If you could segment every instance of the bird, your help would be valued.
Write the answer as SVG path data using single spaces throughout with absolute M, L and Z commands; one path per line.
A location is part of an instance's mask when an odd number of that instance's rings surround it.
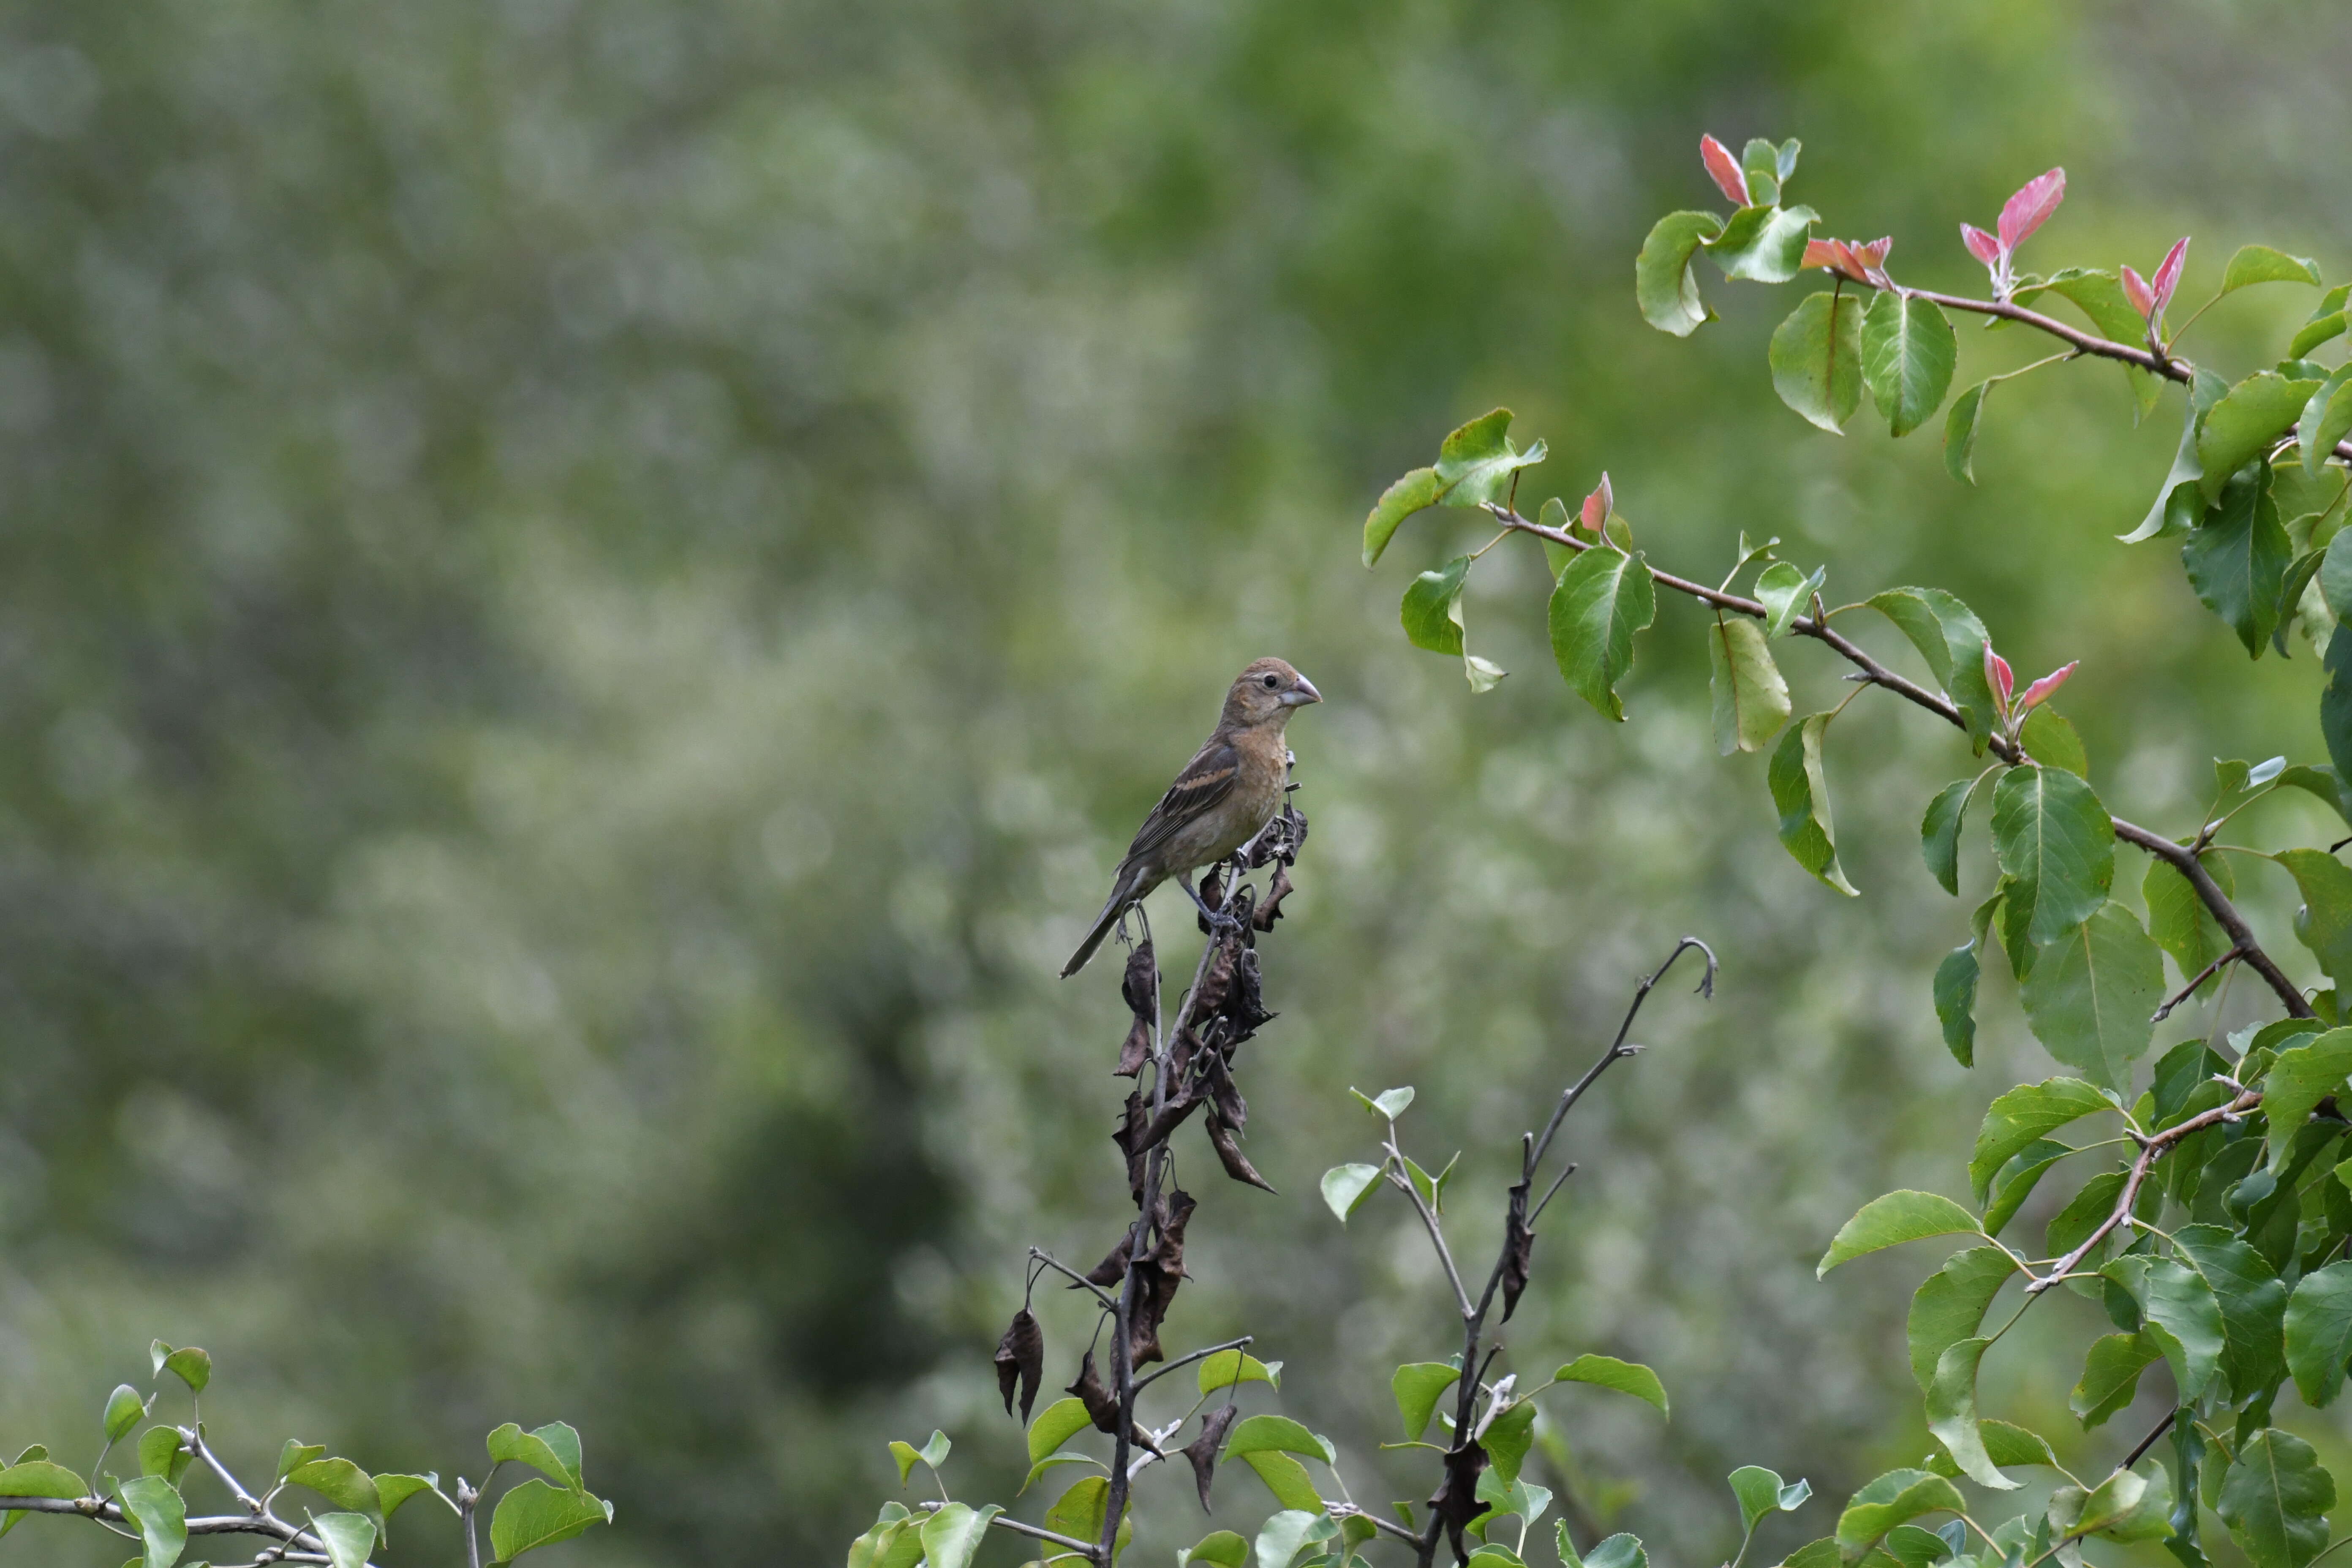
M 1276 814 L 1283 800 L 1289 758 L 1283 733 L 1297 708 L 1323 700 L 1315 685 L 1285 660 L 1269 657 L 1253 661 L 1230 686 L 1215 730 L 1147 816 L 1117 868 L 1111 893 L 1087 935 L 1060 973 L 1066 979 L 1082 970 L 1125 912 L 1172 875 L 1212 923 L 1231 925 L 1231 918 L 1209 910 L 1187 874 L 1220 862 L 1255 837 Z

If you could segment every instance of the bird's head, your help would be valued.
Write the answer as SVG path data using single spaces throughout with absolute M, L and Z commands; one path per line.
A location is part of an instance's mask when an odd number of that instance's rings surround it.
M 1282 722 L 1298 706 L 1321 701 L 1320 694 L 1309 680 L 1281 658 L 1265 658 L 1253 662 L 1232 685 L 1223 711 L 1225 724 L 1250 726 Z

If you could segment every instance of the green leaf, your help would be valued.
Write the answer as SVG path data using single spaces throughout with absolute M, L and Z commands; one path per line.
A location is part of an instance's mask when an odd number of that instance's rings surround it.
M 944 1504 L 923 1523 L 919 1533 L 924 1549 L 926 1568 L 967 1568 L 986 1535 L 990 1522 L 1003 1510 L 992 1504 L 976 1511 L 960 1501 Z
M 2339 778 L 2352 778 L 2352 638 L 2330 638 L 2325 659 L 2326 682 L 2318 706 L 2322 733 L 2334 768 Z M 2324 582 L 2328 568 L 2323 564 L 2321 575 Z M 2349 528 L 2336 537 L 2342 538 L 2352 531 Z
M 2061 769 L 2029 766 L 2009 769 L 1994 790 L 1991 823 L 1995 853 L 2001 870 L 2016 881 L 2008 894 L 2013 910 L 2031 910 L 2028 936 L 2037 948 L 2055 942 L 2092 917 L 2105 902 L 2114 870 L 2114 832 L 2111 819 L 2091 787 L 2077 775 Z
M 2285 579 L 2294 559 L 2292 545 L 2278 517 L 2267 463 L 2258 463 L 2229 479 L 2218 504 L 2205 513 L 2182 544 L 2182 560 L 2191 585 L 2201 602 L 2235 632 L 2252 657 L 2258 657 L 2279 622 Z
M 306 1445 L 290 1438 L 281 1447 L 275 1479 L 285 1480 L 294 1469 L 322 1456 L 326 1450 L 322 1445 Z
M 2320 316 L 2299 330 L 2291 341 L 2288 353 L 2292 357 L 2301 357 L 2315 348 L 2344 333 L 2352 323 L 2352 312 L 2339 310 Z
M 2342 1088 L 2352 1068 L 2352 1027 L 2329 1030 L 2306 1042 L 2279 1051 L 2263 1082 L 2262 1108 L 2269 1126 L 2270 1169 L 2275 1173 L 2284 1168 L 2287 1147 L 2299 1133 L 2320 1101 Z
M 1386 1090 L 1375 1097 L 1368 1097 L 1351 1088 L 1350 1092 L 1367 1110 L 1381 1115 L 1391 1122 L 1411 1106 L 1415 1097 L 1415 1091 L 1410 1085 Z
M 1245 1383 L 1257 1382 L 1279 1388 L 1281 1363 L 1263 1363 L 1238 1349 L 1216 1352 L 1198 1363 L 1196 1384 L 1199 1394 L 1208 1395 Z
M 173 1568 L 184 1550 L 187 1540 L 185 1504 L 179 1492 L 161 1477 L 144 1476 L 123 1482 L 119 1492 L 121 1508 L 140 1532 L 144 1549 L 142 1568 Z
M 105 1406 L 102 1421 L 105 1435 L 110 1444 L 120 1441 L 145 1415 L 146 1406 L 136 1390 L 128 1384 L 120 1384 L 110 1394 Z
M 1027 1432 L 1027 1458 L 1033 1463 L 1057 1450 L 1070 1438 L 1091 1426 L 1091 1419 L 1082 1403 L 1075 1397 L 1066 1397 L 1051 1404 L 1034 1419 Z
M 2326 1514 L 2336 1500 L 2333 1480 L 2308 1443 L 2276 1428 L 2265 1428 L 2245 1442 L 2226 1474 L 2216 1511 L 2256 1568 L 2301 1568 L 2327 1545 Z
M 589 1494 L 554 1486 L 534 1477 L 517 1485 L 501 1496 L 491 1521 L 490 1539 L 496 1563 L 509 1563 L 527 1552 L 576 1537 L 595 1524 L 610 1522 L 612 1505 Z
M 1906 1335 L 1910 1363 L 1916 1382 L 1924 1394 L 1932 1386 L 1940 1356 L 1951 1346 L 1977 1335 L 1990 1304 L 2017 1267 L 2007 1251 L 1988 1246 L 1955 1253 L 1915 1291 L 1907 1318 Z
M 2161 956 L 2128 908 L 2109 900 L 2089 920 L 2037 952 L 2033 968 L 2021 985 L 2021 999 L 2032 1031 L 2054 1058 L 2084 1073 L 2092 1080 L 2120 1089 L 2129 1080 L 2131 1064 L 2146 1052 L 2152 1038 L 2151 1015 L 2163 997 Z
M 316 1491 L 343 1510 L 361 1513 L 373 1520 L 381 1520 L 383 1510 L 373 1477 L 348 1458 L 334 1458 L 310 1460 L 295 1467 L 284 1479 L 287 1482 Z
M 1532 1399 L 1521 1399 L 1489 1420 L 1481 1440 L 1496 1472 L 1507 1485 L 1517 1482 L 1520 1467 L 1533 1444 L 1533 1428 L 1538 1409 Z
M 1092 1464 L 1103 1468 L 1108 1468 L 1092 1457 L 1078 1453 L 1056 1452 L 1035 1461 L 1029 1468 L 1017 1495 L 1023 1495 L 1043 1477 L 1051 1470 L 1066 1464 Z
M 2295 935 L 2315 955 L 2332 980 L 2352 977 L 2352 870 L 2326 852 L 2310 847 L 2281 851 L 2271 858 L 2293 875 L 2304 901 L 2294 921 Z M 2331 669 L 2336 647 L 2331 642 Z M 2347 648 L 2352 648 L 2352 638 L 2346 638 Z
M 2069 1396 L 2069 1406 L 2086 1430 L 2095 1428 L 2133 1402 L 2140 1374 L 2147 1365 L 2161 1358 L 2161 1352 L 2147 1335 L 2116 1333 L 2105 1336 L 2094 1342 L 2088 1353 L 2082 1377 Z
M 45 1458 L 23 1459 L 0 1470 L 0 1496 L 75 1500 L 91 1495 L 89 1487 L 77 1473 Z
M 1417 647 L 1458 658 L 1464 651 L 1460 598 L 1471 559 L 1464 554 L 1446 563 L 1442 567 L 1421 573 L 1404 593 L 1401 607 L 1401 620 L 1409 640 Z
M 1573 1382 L 1588 1384 L 1626 1394 L 1652 1404 L 1662 1415 L 1669 1415 L 1668 1397 L 1656 1373 L 1648 1366 L 1599 1354 L 1586 1353 L 1559 1367 L 1554 1375 L 1557 1382 Z
M 580 1490 L 577 1435 L 566 1425 L 562 1432 L 570 1436 L 570 1458 L 548 1441 L 549 1427 L 526 1434 L 517 1423 L 504 1424 L 489 1434 L 485 1443 L 489 1458 L 496 1462 L 519 1462 L 537 1469 L 557 1484 L 573 1490 Z
M 2074 726 L 2053 708 L 2046 705 L 2032 709 L 2019 729 L 2019 742 L 2030 757 L 2047 767 L 2062 769 L 2087 780 L 2089 765 L 2085 748 Z
M 1604 1539 L 1580 1559 L 1576 1558 L 1569 1545 L 1566 1523 L 1564 1520 L 1559 1526 L 1558 1541 L 1563 1563 L 1569 1568 L 1649 1568 L 1649 1560 L 1643 1543 L 1630 1533 L 1620 1532 Z
M 2168 861 L 2151 856 L 2141 889 L 2148 910 L 2148 934 L 2176 962 L 2184 981 L 2204 970 L 2231 945 L 2185 876 Z M 2221 856 L 2207 857 L 2209 871 Z M 2219 976 L 2208 977 L 2206 986 L 2218 984 Z
M 2088 1180 L 2049 1223 L 2045 1230 L 2044 1252 L 2053 1258 L 2068 1254 L 2111 1214 L 2125 1179 L 2122 1171 L 2107 1171 Z
M 2028 1146 L 2011 1160 L 1996 1178 L 1990 1203 L 1986 1205 L 1983 1222 L 1987 1235 L 1997 1237 L 2013 1217 L 2047 1172 L 2074 1150 L 2063 1142 L 2042 1140 Z
M 1785 405 L 1815 426 L 1836 434 L 1859 406 L 1862 391 L 1861 326 L 1865 303 L 1839 290 L 1809 295 L 1782 322 L 1771 336 L 1768 356 L 1774 388 Z
M 440 1497 L 446 1504 L 448 1500 L 438 1489 L 436 1471 L 422 1474 L 383 1473 L 373 1477 L 383 1515 L 387 1519 L 409 1500 L 422 1493 Z M 453 1502 L 450 1507 L 457 1511 Z M 385 1533 L 388 1544 L 388 1530 Z
M 951 1442 L 941 1430 L 936 1429 L 919 1451 L 919 1456 L 927 1466 L 936 1472 L 940 1465 L 944 1463 L 951 1449 Z M 568 1467 L 572 1481 L 576 1485 L 580 1479 L 576 1455 Z
M 1772 1511 L 1793 1511 L 1811 1496 L 1810 1484 L 1804 1479 L 1784 1484 L 1778 1473 L 1761 1467 L 1745 1466 L 1733 1471 L 1727 1479 L 1740 1507 L 1744 1535 L 1751 1534 L 1759 1520 Z
M 1295 1420 L 1276 1415 L 1263 1414 L 1247 1417 L 1236 1426 L 1226 1442 L 1225 1456 L 1228 1459 L 1262 1452 L 1276 1451 L 1301 1454 L 1329 1462 L 1333 1456 L 1327 1443 Z
M 894 1501 L 884 1503 L 875 1525 L 852 1542 L 847 1560 L 848 1568 L 910 1568 L 921 1559 L 919 1525 L 904 1506 Z
M 1541 462 L 1549 453 L 1546 443 L 1539 439 L 1521 452 L 1507 436 L 1513 416 L 1508 408 L 1497 408 L 1447 435 L 1433 470 L 1443 489 L 1439 504 L 1467 509 L 1507 500 L 1517 471 Z
M 2068 1539 L 2105 1532 L 2130 1518 L 2142 1502 L 2148 1486 L 2147 1479 L 2130 1470 L 2119 1469 L 2112 1473 L 2085 1496 L 2078 1487 L 2063 1487 L 2054 1491 L 2047 1513 L 2053 1530 Z
M 1267 1519 L 1257 1536 L 1255 1550 L 1257 1568 L 1288 1568 L 1299 1551 L 1307 1543 L 1310 1534 L 1322 1521 L 1319 1511 L 1286 1509 Z
M 1282 1507 L 1318 1512 L 1324 1505 L 1301 1463 L 1286 1452 L 1268 1450 L 1245 1454 L 1242 1459 L 1257 1476 Z M 1098 1508 L 1095 1534 L 1098 1537 L 1100 1526 Z
M 1758 751 L 1787 721 L 1791 708 L 1788 689 L 1771 656 L 1764 629 L 1748 616 L 1719 615 L 1708 629 L 1713 727 L 1719 754 Z
M 2182 531 L 2193 525 L 2206 506 L 2202 484 L 2203 464 L 2199 453 L 2199 437 L 2205 417 L 2230 392 L 2227 383 L 2209 370 L 2197 370 L 2184 414 L 2184 428 L 2173 462 L 2148 512 L 2133 531 L 2118 537 L 2125 542 L 2137 542 L 2168 532 Z
M 1837 861 L 1832 820 L 1822 756 L 1822 739 L 1834 713 L 1826 711 L 1809 716 L 1785 734 L 1769 761 L 1767 782 L 1779 814 L 1779 838 L 1799 864 L 1826 885 L 1850 897 L 1858 895 L 1844 876 Z
M 2316 381 L 2290 380 L 2272 370 L 2252 374 L 2235 385 L 2206 416 L 2197 437 L 2200 485 L 2209 504 L 2221 497 L 2224 483 L 2295 426 L 2300 412 L 2319 384 Z
M 1706 242 L 1706 248 L 1728 279 L 1746 279 L 1769 283 L 1787 282 L 1800 272 L 1811 225 L 1818 221 L 1818 215 L 1807 206 L 1750 205 L 1734 214 L 1717 235 Z
M 1250 1543 L 1238 1534 L 1228 1531 L 1218 1531 L 1205 1537 L 1190 1551 L 1187 1563 L 1203 1568 L 1248 1568 Z
M 1652 574 L 1640 552 L 1630 556 L 1605 546 L 1585 552 L 1568 566 L 1550 598 L 1548 616 L 1550 643 L 1564 680 L 1608 719 L 1622 721 L 1624 708 L 1614 688 L 1633 664 L 1633 636 L 1653 623 L 1655 603 Z
M 1649 231 L 1636 260 L 1636 299 L 1644 320 L 1654 328 L 1679 337 L 1686 336 L 1714 315 L 1701 301 L 1691 263 L 1701 246 L 1722 233 L 1723 221 L 1711 212 L 1682 211 L 1663 216 Z
M 1927 1426 L 1963 1472 L 1980 1485 L 1996 1489 L 2012 1489 L 2019 1484 L 2002 1474 L 1989 1457 L 1979 1424 L 1976 1393 L 1978 1368 L 1990 1339 L 1973 1338 L 1958 1341 L 1943 1350 L 1925 1399 Z
M 161 1476 L 176 1487 L 194 1458 L 194 1451 L 184 1443 L 176 1428 L 158 1425 L 142 1435 L 137 1447 L 142 1474 Z
M 1870 1201 L 1840 1229 L 1817 1268 L 1817 1278 L 1852 1258 L 1906 1242 L 1952 1234 L 1981 1234 L 1976 1217 L 1959 1205 L 1942 1195 L 1911 1190 L 1898 1190 Z
M 1321 1193 L 1327 1205 L 1343 1225 L 1367 1194 L 1375 1187 L 1381 1177 L 1381 1167 L 1360 1163 L 1346 1163 L 1327 1171 L 1321 1180 Z
M 1389 485 L 1367 517 L 1363 531 L 1362 558 L 1367 569 L 1376 563 L 1403 521 L 1417 510 L 1436 504 L 1445 489 L 1433 468 L 1417 468 Z
M 2352 1260 L 2338 1260 L 2304 1277 L 2294 1287 L 2284 1314 L 2284 1355 L 2299 1394 L 2306 1405 L 2317 1409 L 2332 1403 L 2342 1390 L 2347 1360 L 2352 1360 Z
M 1948 1479 L 1922 1469 L 1904 1468 L 1883 1473 L 1854 1494 L 1840 1515 L 1835 1537 L 1843 1562 L 1857 1563 L 1894 1528 L 1923 1515 L 1937 1511 L 1962 1512 L 1965 1504 Z
M 1921 823 L 1922 854 L 1932 877 L 1949 893 L 1958 896 L 1958 843 L 1966 804 L 1977 780 L 1965 778 L 1946 785 L 1930 802 Z
M 1947 953 L 1933 976 L 1933 1002 L 1946 1046 L 1962 1068 L 1973 1066 L 1974 1023 L 1973 1011 L 1980 973 L 1979 952 L 1982 940 L 1981 933 L 1969 942 Z
M 1920 653 L 1946 693 L 1960 708 L 1976 752 L 1982 752 L 1990 736 L 1996 708 L 1985 678 L 1983 655 L 1988 638 L 1983 624 L 1965 604 L 1943 589 L 1904 586 L 1883 591 L 1865 602 L 1893 621 Z
M 1924 423 L 1940 405 L 1950 384 L 1958 350 L 1953 330 L 1938 306 L 1923 297 L 1888 290 L 1874 296 L 1862 324 L 1863 373 L 1880 415 L 1888 420 L 1892 436 L 1899 437 Z
M 331 1568 L 364 1568 L 376 1542 L 377 1530 L 373 1521 L 357 1512 L 337 1511 L 313 1517 L 311 1525 L 325 1545 Z
M 1818 568 L 1808 577 L 1790 563 L 1776 562 L 1761 572 L 1757 583 L 1757 595 L 1768 612 L 1763 626 L 1767 640 L 1778 640 L 1787 635 L 1793 620 L 1804 611 L 1811 599 L 1825 582 L 1826 567 Z
M 2294 257 L 2265 246 L 2250 244 L 2241 247 L 2229 260 L 2218 298 L 2250 285 L 2276 281 L 2302 283 L 2316 287 L 2323 281 L 2315 263 L 2308 258 Z
M 2103 337 L 2137 347 L 2146 337 L 2146 322 L 2126 296 L 2116 273 L 2101 269 L 2070 268 L 2058 270 L 2046 279 L 2019 288 L 2012 297 L 2017 303 L 2027 304 L 2043 293 L 2054 293 L 2076 306 Z
M 2270 1265 L 2243 1239 L 2219 1226 L 2202 1224 L 2181 1226 L 2174 1232 L 2175 1246 L 2213 1290 L 2222 1313 L 2226 1341 L 2222 1367 L 2233 1393 L 2242 1399 L 2277 1384 L 2287 1373 L 2283 1358 L 2282 1319 L 2288 1291 Z
M 1419 1439 L 1426 1427 L 1440 1395 L 1460 1377 L 1458 1369 L 1442 1362 L 1401 1364 L 1392 1375 L 1391 1385 L 1408 1442 Z
M 1954 401 L 1947 417 L 1944 440 L 1944 453 L 1947 470 L 1957 481 L 1975 485 L 1972 460 L 1985 401 L 1995 381 L 1987 379 L 1967 389 Z
M 167 1352 L 156 1369 L 158 1374 L 168 1370 L 183 1380 L 194 1394 L 201 1394 L 208 1384 L 212 1369 L 211 1358 L 206 1351 L 196 1347 L 184 1347 L 174 1350 L 163 1346 Z
M 2144 1313 L 2143 1331 L 2165 1355 L 2184 1401 L 2200 1397 L 2214 1379 L 2226 1344 L 2224 1321 L 2214 1290 L 2200 1274 L 2181 1262 L 2130 1254 L 2108 1263 L 2101 1272 L 2122 1286 Z
M 2305 472 L 2315 476 L 2321 474 L 2337 442 L 2352 430 L 2352 366 L 2337 368 L 2309 397 L 2296 423 L 2298 448 Z

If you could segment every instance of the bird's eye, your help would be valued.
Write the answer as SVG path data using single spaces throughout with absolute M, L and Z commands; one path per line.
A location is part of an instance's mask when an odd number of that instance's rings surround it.
M 1279 683 L 1279 679 L 1276 675 L 1269 673 L 1263 678 L 1264 686 L 1270 690 L 1276 689 Z

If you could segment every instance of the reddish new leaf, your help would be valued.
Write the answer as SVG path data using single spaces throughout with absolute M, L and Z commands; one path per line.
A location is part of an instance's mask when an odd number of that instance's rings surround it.
M 1585 530 L 1599 533 L 1613 508 L 1613 493 L 1608 475 L 1604 470 L 1598 485 L 1584 500 L 1580 510 L 1580 523 Z
M 2045 700 L 2074 672 L 2080 663 L 2076 661 L 2071 661 L 2058 669 L 2031 683 L 2026 689 L 2017 706 L 2020 712 L 2029 711 Z
M 1801 263 L 1803 268 L 1819 268 L 1835 271 L 1841 269 L 1842 258 L 1837 243 L 1832 240 L 1808 238 Z
M 1984 651 L 1984 670 L 1988 683 L 2005 711 L 2008 710 L 2013 689 L 2013 672 L 2007 660 L 1997 655 L 1988 643 Z
M 2048 219 L 2063 199 L 2066 180 L 2063 168 L 2054 168 L 2027 183 L 2005 203 L 1998 221 L 2000 249 L 2005 253 L 2012 252 Z
M 1750 205 L 1750 200 L 1745 174 L 1740 164 L 1726 147 L 1710 134 L 1704 134 L 1701 141 L 1702 160 L 1708 173 L 1727 198 L 1740 207 Z
M 2177 289 L 2189 240 L 2188 237 L 2182 237 L 2168 253 L 2152 280 L 2155 313 L 2161 314 L 2168 306 Z
M 1960 226 L 1964 243 L 1970 254 L 1989 268 L 1997 268 L 2000 261 L 2001 248 L 2000 242 L 1995 237 L 1974 226 L 1964 222 Z
M 2155 296 L 2147 282 L 2127 263 L 2120 268 L 2121 284 L 2128 303 L 2144 317 L 2152 321 L 2158 308 Z

